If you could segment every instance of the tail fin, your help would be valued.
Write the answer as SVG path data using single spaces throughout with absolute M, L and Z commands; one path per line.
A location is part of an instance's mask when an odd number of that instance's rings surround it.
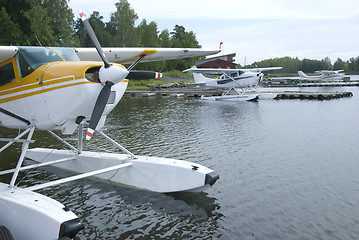
M 209 80 L 212 80 L 206 77 L 201 73 L 199 73 L 195 71 L 198 68 L 195 66 L 193 66 L 189 69 L 187 69 L 182 72 L 192 72 L 195 82 L 196 83 L 203 83 Z
M 301 71 L 298 71 L 299 76 L 302 78 L 308 78 L 308 77 L 304 72 L 300 70 Z
M 195 83 L 203 83 L 209 80 L 203 75 L 204 74 L 198 73 L 193 72 L 193 76 L 195 81 Z

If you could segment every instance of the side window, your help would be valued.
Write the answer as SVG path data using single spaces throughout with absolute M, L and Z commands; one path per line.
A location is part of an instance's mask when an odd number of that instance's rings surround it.
M 22 78 L 28 75 L 34 71 L 34 68 L 31 67 L 28 62 L 25 58 L 22 52 L 19 52 L 18 56 L 17 54 L 20 69 L 21 75 Z
M 14 81 L 15 81 L 15 76 L 13 67 L 12 63 L 9 63 L 0 67 L 0 86 L 10 83 Z

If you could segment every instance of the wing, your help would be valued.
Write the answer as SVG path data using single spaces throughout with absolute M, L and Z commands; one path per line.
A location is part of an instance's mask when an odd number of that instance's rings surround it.
M 319 71 L 315 71 L 315 73 L 321 73 L 325 75 L 329 75 L 327 76 L 334 74 L 341 73 L 339 72 L 344 72 L 344 70 L 337 70 L 333 71 L 329 70 L 317 70 Z
M 335 73 L 334 71 L 326 70 L 317 70 L 319 71 L 315 71 L 315 73 L 319 73 L 323 75 L 325 77 L 331 76 L 331 75 Z
M 185 58 L 191 58 L 205 56 L 218 53 L 221 50 L 209 50 L 197 48 L 123 48 L 115 47 L 113 48 L 103 48 L 103 51 L 109 61 L 112 62 L 125 64 L 126 63 L 131 63 L 142 57 L 141 62 L 147 62 L 163 60 L 167 60 Z M 77 54 L 82 61 L 102 61 L 98 54 L 95 48 L 75 48 Z
M 225 74 L 223 73 L 229 74 L 241 71 L 246 72 L 246 71 L 257 72 L 273 70 L 279 70 L 283 68 L 281 67 L 272 67 L 262 68 L 244 69 L 225 69 L 207 68 L 200 68 L 192 67 L 192 68 L 184 70 L 183 72 L 190 72 L 206 74 L 211 74 L 218 75 Z
M 0 46 L 0 63 L 3 62 L 8 59 L 14 56 L 18 50 L 18 48 L 14 46 Z
M 247 69 L 242 69 L 244 70 L 248 70 L 254 72 L 268 71 L 275 70 L 279 70 L 283 68 L 281 67 L 267 67 L 263 68 L 259 68 Z
M 188 72 L 199 73 L 206 74 L 221 75 L 225 73 L 229 74 L 231 73 L 235 73 L 240 71 L 240 69 L 224 69 L 206 68 L 199 68 L 194 67 L 187 69 L 182 72 Z

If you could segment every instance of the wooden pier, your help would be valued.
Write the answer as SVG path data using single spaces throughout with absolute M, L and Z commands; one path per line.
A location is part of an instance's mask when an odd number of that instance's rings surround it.
M 283 93 L 278 93 L 277 97 L 275 99 L 299 99 L 306 100 L 304 99 L 311 100 L 327 100 L 343 98 L 348 98 L 353 96 L 352 92 L 281 92 Z
M 124 96 L 127 97 L 187 97 L 191 97 L 198 98 L 202 96 L 218 96 L 222 95 L 222 92 L 218 90 L 204 90 L 184 88 L 177 88 L 179 89 L 148 91 L 126 91 Z M 327 100 L 343 98 L 348 98 L 353 96 L 352 92 L 298 92 L 292 91 L 272 92 L 261 92 L 264 94 L 273 93 L 277 94 L 274 99 L 280 100 L 285 99 L 291 99 L 312 100 Z

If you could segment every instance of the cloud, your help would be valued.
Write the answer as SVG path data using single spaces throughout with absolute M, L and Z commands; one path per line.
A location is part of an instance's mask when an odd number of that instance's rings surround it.
M 359 7 L 359 2 L 355 0 L 343 0 L 339 2 L 335 0 L 319 0 L 315 1 L 311 0 L 292 1 L 284 0 L 239 0 L 235 1 L 231 0 L 199 0 L 195 1 L 191 0 L 172 1 L 156 0 L 128 0 L 131 5 L 141 18 L 160 19 L 180 19 L 206 17 L 232 19 L 267 18 L 317 18 L 321 19 L 326 18 L 337 18 L 355 16 Z
M 172 31 L 176 24 L 184 26 L 187 31 L 193 31 L 202 46 L 208 48 L 218 48 L 219 42 L 224 41 L 223 46 L 225 53 L 237 53 L 237 62 L 243 63 L 245 56 L 248 63 L 265 59 L 285 56 L 315 59 L 330 57 L 333 62 L 339 57 L 345 60 L 359 55 L 358 47 L 359 31 L 359 1 L 355 0 L 319 0 L 315 1 L 311 0 L 292 1 L 284 0 L 240 0 L 236 1 L 230 0 L 196 0 L 167 1 L 161 0 L 127 0 L 139 17 L 139 20 L 156 21 L 159 31 L 166 29 Z M 88 0 L 84 1 L 72 0 L 68 3 L 77 16 L 77 9 L 82 8 L 86 14 L 90 15 L 93 11 L 99 11 L 105 22 L 109 20 L 110 13 L 115 11 L 115 0 Z
M 328 56 L 333 62 L 339 57 L 346 61 L 351 57 L 359 56 L 359 51 L 356 46 L 358 41 L 359 34 L 358 17 L 355 18 L 330 20 L 326 19 L 297 19 L 281 20 L 255 23 L 243 26 L 223 28 L 201 33 L 197 36 L 200 43 L 205 47 L 216 47 L 220 41 L 224 41 L 224 50 L 226 54 L 234 52 L 237 53 L 237 62 L 243 63 L 245 57 L 249 63 L 262 60 L 268 58 L 282 57 L 286 56 L 303 58 L 318 59 L 322 59 Z

